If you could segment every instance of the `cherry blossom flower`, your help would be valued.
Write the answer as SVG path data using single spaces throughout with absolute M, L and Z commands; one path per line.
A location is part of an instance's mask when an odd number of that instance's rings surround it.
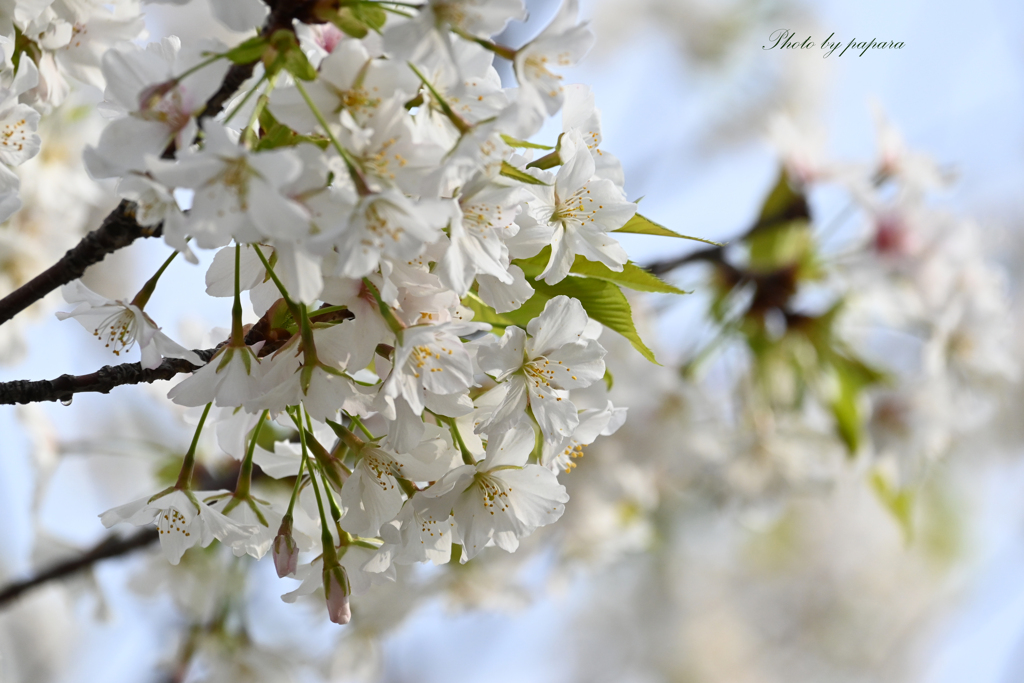
M 108 52 L 103 59 L 103 68 L 107 83 L 105 105 L 122 116 L 110 122 L 105 128 L 96 147 L 86 147 L 84 158 L 90 174 L 97 178 L 124 176 L 129 171 L 145 171 L 147 155 L 160 156 L 170 144 L 184 150 L 190 146 L 198 130 L 195 118 L 204 108 L 207 100 L 218 88 L 227 68 L 226 64 L 209 65 L 179 79 L 202 60 L 201 51 L 191 47 L 183 52 L 179 38 L 169 37 L 142 48 L 131 44 Z M 201 49 L 215 51 L 224 47 L 214 44 L 202 44 Z
M 142 356 L 142 367 L 149 369 L 158 367 L 163 358 L 181 358 L 197 366 L 203 365 L 201 357 L 173 341 L 136 305 L 118 300 L 109 300 L 88 289 L 79 279 L 62 287 L 62 293 L 67 303 L 78 304 L 72 312 L 57 312 L 57 317 L 61 320 L 75 318 L 117 356 L 130 349 L 138 342 Z
M 540 316 L 530 322 L 526 331 L 510 325 L 500 339 L 490 336 L 478 342 L 478 361 L 481 368 L 498 381 L 507 384 L 507 393 L 488 419 L 477 426 L 476 431 L 497 434 L 509 429 L 524 420 L 528 406 L 548 442 L 569 438 L 579 423 L 576 408 L 569 399 L 568 390 L 586 387 L 601 378 L 605 373 L 604 349 L 597 341 L 583 336 L 588 323 L 587 315 L 579 301 L 559 295 L 548 302 Z
M 298 177 L 302 169 L 301 161 L 293 150 L 281 149 L 251 153 L 231 139 L 228 129 L 216 122 L 207 122 L 204 128 L 205 143 L 201 151 L 187 156 L 172 164 L 149 156 L 148 167 L 153 177 L 169 187 L 196 189 L 189 217 L 189 230 L 199 246 L 205 248 L 224 246 L 233 238 L 244 243 L 258 242 L 267 237 L 288 237 L 291 231 L 308 223 L 309 217 L 304 209 L 281 194 L 281 188 Z
M 436 481 L 461 461 L 448 431 L 434 425 L 425 425 L 425 434 L 420 444 L 406 453 L 395 453 L 382 448 L 368 447 L 359 452 L 360 459 L 342 488 L 343 517 L 340 521 L 343 529 L 357 535 L 367 537 L 377 536 L 382 525 L 394 519 L 402 507 L 403 497 L 397 478 L 413 481 Z
M 201 501 L 202 499 L 223 493 L 219 491 L 197 491 L 188 493 L 175 489 L 151 498 L 147 497 L 109 510 L 100 515 L 102 523 L 108 528 L 120 523 L 128 523 L 138 526 L 155 523 L 158 529 L 162 552 L 171 564 L 177 564 L 186 550 L 196 545 L 207 547 L 215 538 L 228 545 L 244 542 L 256 531 L 255 527 L 238 524 Z
M 529 425 L 521 424 L 489 440 L 485 458 L 474 465 L 463 465 L 452 470 L 436 483 L 419 495 L 431 500 L 425 504 L 427 512 L 433 519 L 446 519 L 450 510 L 456 523 L 456 536 L 463 545 L 462 562 L 471 559 L 486 546 L 495 545 L 508 552 L 514 552 L 518 547 L 520 538 L 531 533 L 537 528 L 558 521 L 569 496 L 550 470 L 541 466 L 527 463 L 535 444 L 534 433 Z
M 559 153 L 564 162 L 550 186 L 529 186 L 538 199 L 530 204 L 530 211 L 538 223 L 554 229 L 550 260 L 540 277 L 550 284 L 560 282 L 569 272 L 577 254 L 602 263 L 614 271 L 621 271 L 628 258 L 624 249 L 608 233 L 623 226 L 636 213 L 636 205 L 625 201 L 621 190 L 610 180 L 595 178 L 596 166 L 592 155 L 578 131 L 563 136 Z
M 532 110 L 532 116 L 541 120 L 546 116 L 555 115 L 563 105 L 565 95 L 561 75 L 552 72 L 551 68 L 562 68 L 576 65 L 589 52 L 594 42 L 594 36 L 586 24 L 577 24 L 578 0 L 565 0 L 549 25 L 533 40 L 515 53 L 514 68 L 521 87 L 519 96 L 527 107 Z
M 542 463 L 556 473 L 562 470 L 569 472 L 576 466 L 575 459 L 583 456 L 583 447 L 594 443 L 599 436 L 609 436 L 617 431 L 625 421 L 627 408 L 615 408 L 609 400 L 604 408 L 583 410 L 579 415 L 579 424 L 570 437 L 565 437 L 559 440 L 545 441 L 542 454 Z

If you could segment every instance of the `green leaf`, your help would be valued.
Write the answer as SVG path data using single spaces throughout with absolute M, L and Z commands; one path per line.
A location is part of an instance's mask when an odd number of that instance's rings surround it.
M 299 135 L 290 128 L 277 121 L 270 112 L 268 108 L 264 107 L 260 114 L 259 119 L 261 134 L 255 145 L 255 150 L 258 151 L 298 145 L 307 142 L 316 145 L 322 149 L 326 149 L 330 144 L 327 138 L 317 135 Z
M 615 282 L 595 276 L 569 276 L 553 286 L 535 279 L 547 262 L 547 252 L 543 251 L 533 258 L 513 261 L 521 267 L 535 291 L 534 295 L 518 309 L 507 313 L 498 314 L 472 293 L 461 301 L 475 312 L 474 322 L 487 322 L 500 329 L 510 325 L 516 325 L 525 329 L 531 320 L 540 315 L 548 301 L 556 296 L 563 295 L 579 300 L 590 317 L 627 338 L 636 349 L 651 362 L 658 364 L 653 352 L 644 344 L 633 323 L 631 308 L 624 294 Z M 662 287 L 673 287 L 654 278 Z M 611 275 L 621 275 L 608 270 Z
M 914 533 L 914 524 L 913 515 L 915 500 L 914 492 L 909 489 L 895 489 L 880 472 L 876 471 L 871 476 L 870 482 L 881 503 L 889 510 L 899 524 L 903 533 L 905 542 L 908 544 L 912 541 Z
M 387 18 L 387 14 L 379 5 L 371 3 L 362 3 L 351 6 L 351 11 L 354 18 L 361 22 L 370 29 L 379 32 L 385 24 Z
M 784 169 L 782 170 L 776 183 L 765 200 L 758 221 L 759 226 L 769 225 L 773 223 L 790 221 L 800 219 L 810 220 L 809 209 L 804 195 L 794 190 Z
M 534 295 L 520 308 L 500 315 L 472 293 L 463 298 L 462 303 L 474 311 L 474 321 L 493 324 L 496 334 L 511 324 L 525 329 L 529 322 L 540 315 L 548 301 L 556 296 L 565 295 L 579 300 L 590 317 L 627 338 L 642 355 L 653 363 L 658 364 L 653 352 L 645 345 L 635 328 L 629 303 L 619 288 L 613 283 L 596 279 L 569 276 L 555 285 L 531 281 L 535 289 Z
M 573 274 L 604 280 L 638 291 L 659 293 L 684 294 L 690 293 L 662 280 L 656 276 L 630 262 L 625 263 L 622 272 L 615 272 L 602 263 L 588 260 L 578 254 L 570 271 Z
M 625 225 L 612 232 L 618 232 L 670 237 L 681 238 L 713 245 L 716 246 L 725 246 L 724 244 L 707 239 L 685 235 L 675 232 L 639 214 L 635 214 Z
M 491 324 L 495 329 L 491 331 L 499 332 L 508 326 L 514 324 L 510 318 L 498 313 L 484 302 L 474 292 L 469 292 L 466 296 L 462 298 L 462 304 L 473 311 L 474 315 L 473 322 L 482 322 Z
M 225 53 L 225 57 L 236 64 L 248 64 L 257 61 L 263 56 L 264 52 L 269 44 L 267 38 L 260 36 L 256 36 L 245 41 Z
M 353 8 L 347 7 L 342 7 L 330 16 L 329 20 L 344 33 L 355 38 L 363 38 L 369 33 L 369 26 L 357 16 Z
M 578 254 L 569 272 L 576 275 L 608 281 L 638 291 L 660 293 L 685 294 L 690 293 L 666 282 L 631 262 L 624 265 L 622 272 L 613 271 L 602 263 L 589 260 Z M 550 256 L 550 247 L 545 247 L 539 254 L 529 259 L 522 259 L 513 261 L 523 270 L 525 276 L 532 279 L 538 277 L 548 263 Z
M 523 171 L 516 168 L 507 162 L 503 160 L 501 167 L 500 175 L 511 178 L 527 184 L 540 185 L 547 186 L 548 184 Z
M 606 385 L 607 390 L 612 390 L 614 383 L 614 379 L 612 373 L 608 370 L 606 365 L 606 371 L 603 378 Z
M 627 299 L 618 286 L 613 283 L 596 279 L 569 276 L 555 285 L 549 285 L 541 281 L 533 282 L 536 293 L 520 310 L 526 309 L 530 311 L 544 308 L 541 303 L 557 296 L 565 295 L 579 300 L 590 317 L 627 338 L 636 350 L 653 363 L 658 364 L 653 352 L 645 345 L 638 333 L 633 322 L 631 308 Z
M 864 417 L 861 410 L 861 396 L 866 388 L 881 381 L 884 376 L 860 361 L 831 352 L 828 359 L 839 383 L 839 390 L 832 400 L 830 407 L 836 420 L 836 427 L 838 434 L 846 446 L 850 455 L 854 455 L 858 450 L 864 430 Z
M 263 57 L 268 75 L 272 75 L 284 69 L 300 80 L 311 81 L 316 79 L 317 73 L 306 57 L 293 32 L 281 28 L 270 36 L 270 43 L 273 49 L 264 52 Z
M 808 262 L 813 256 L 814 249 L 813 238 L 809 221 L 799 219 L 774 225 L 752 232 L 747 238 L 751 269 L 766 272 L 771 272 L 791 265 Z
M 503 133 L 501 136 L 505 143 L 511 147 L 518 148 L 522 148 L 546 150 L 551 150 L 555 147 L 538 144 L 514 138 Z

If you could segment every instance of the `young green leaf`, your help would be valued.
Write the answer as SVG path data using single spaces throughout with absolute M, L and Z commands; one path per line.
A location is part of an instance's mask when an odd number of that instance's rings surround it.
M 634 325 L 631 308 L 628 301 L 618 286 L 613 283 L 596 279 L 569 276 L 555 285 L 549 285 L 541 281 L 532 283 L 536 290 L 535 296 L 522 307 L 538 307 L 534 300 L 541 299 L 545 301 L 559 295 L 563 295 L 578 299 L 586 311 L 588 316 L 627 338 L 636 350 L 653 363 L 658 364 L 654 354 L 643 342 Z
M 511 147 L 518 148 L 522 148 L 546 150 L 551 150 L 555 148 L 514 138 L 503 133 L 501 136 L 505 143 Z
M 236 64 L 248 64 L 259 60 L 262 56 L 269 43 L 266 37 L 256 36 L 245 41 L 225 53 L 225 57 Z
M 803 194 L 794 190 L 785 171 L 782 170 L 776 183 L 766 198 L 761 211 L 757 226 L 762 227 L 776 223 L 801 219 L 810 220 L 809 208 Z
M 504 328 L 512 324 L 512 320 L 505 316 L 496 312 L 493 308 L 488 305 L 473 292 L 469 292 L 466 296 L 462 298 L 462 304 L 473 311 L 474 314 L 473 321 L 488 323 L 492 325 L 492 332 L 499 334 L 503 333 Z
M 578 254 L 569 273 L 590 278 L 594 278 L 603 280 L 638 291 L 658 293 L 685 294 L 690 293 L 680 289 L 632 263 L 628 261 L 624 266 L 622 272 L 613 271 L 602 263 L 588 260 Z
M 280 29 L 272 34 L 269 40 L 272 49 L 265 51 L 262 55 L 268 75 L 275 74 L 284 69 L 300 80 L 311 81 L 316 79 L 317 73 L 306 57 L 293 32 L 284 29 Z
M 895 518 L 899 524 L 903 533 L 905 542 L 909 544 L 913 540 L 914 532 L 913 514 L 915 499 L 914 491 L 909 489 L 895 489 L 882 474 L 876 471 L 871 476 L 870 481 L 871 485 L 879 499 Z
M 384 26 L 387 18 L 387 14 L 379 5 L 371 3 L 362 3 L 354 5 L 350 8 L 353 16 L 371 30 L 378 31 Z
M 723 246 L 725 244 L 702 238 L 685 235 L 675 232 L 639 214 L 635 214 L 626 224 L 612 232 L 618 232 L 670 237 L 680 238 L 710 244 L 716 246 Z
M 501 167 L 500 175 L 511 178 L 527 184 L 540 185 L 549 185 L 527 173 L 516 168 L 507 162 L 503 160 Z
M 685 294 L 689 293 L 674 286 L 630 262 L 626 263 L 621 272 L 613 271 L 602 263 L 588 260 L 581 255 L 577 255 L 570 270 L 571 274 L 608 281 L 638 291 L 660 293 Z M 545 247 L 540 253 L 531 258 L 513 261 L 523 270 L 525 276 L 532 279 L 538 277 L 546 266 L 550 257 L 550 247 Z

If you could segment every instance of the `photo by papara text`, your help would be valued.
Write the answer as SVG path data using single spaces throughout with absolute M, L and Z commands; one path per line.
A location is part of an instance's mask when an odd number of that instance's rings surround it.
M 820 43 L 815 42 L 810 35 L 801 40 L 796 36 L 795 32 L 785 29 L 778 29 L 770 34 L 768 43 L 761 47 L 765 50 L 781 49 L 779 50 L 796 49 L 806 50 L 818 47 L 823 51 L 822 56 L 826 58 L 830 56 L 842 45 L 842 41 L 835 37 L 835 32 L 831 33 L 825 40 Z M 851 54 L 859 51 L 859 56 L 864 56 L 869 49 L 902 49 L 905 44 L 901 41 L 878 41 L 873 38 L 869 40 L 859 41 L 853 37 L 837 56 L 842 56 L 852 48 Z

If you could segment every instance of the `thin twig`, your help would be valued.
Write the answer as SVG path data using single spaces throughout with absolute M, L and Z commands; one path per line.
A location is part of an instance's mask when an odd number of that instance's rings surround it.
M 27 591 L 50 582 L 66 578 L 80 571 L 89 569 L 98 562 L 126 555 L 154 544 L 159 538 L 158 530 L 153 525 L 138 529 L 129 535 L 111 534 L 90 549 L 77 556 L 57 562 L 29 577 L 0 587 L 0 610 Z M 215 476 L 205 469 L 197 472 L 198 481 L 197 490 L 218 490 L 231 488 L 237 474 L 237 462 L 235 466 Z M 257 469 L 254 473 L 254 481 L 263 477 L 262 471 Z
M 0 324 L 4 323 L 58 287 L 80 278 L 88 267 L 103 260 L 105 256 L 130 244 L 140 237 L 160 236 L 162 225 L 147 228 L 139 225 L 134 216 L 135 205 L 125 199 L 106 217 L 101 226 L 87 235 L 51 267 L 0 300 Z
M 0 608 L 14 600 L 26 591 L 54 580 L 61 579 L 85 569 L 102 560 L 124 555 L 148 546 L 158 540 L 158 530 L 154 527 L 145 527 L 128 536 L 110 535 L 88 551 L 79 556 L 55 564 L 37 574 L 23 580 L 11 583 L 0 590 Z
M 80 278 L 88 267 L 103 260 L 105 256 L 130 244 L 140 237 L 161 236 L 162 224 L 144 228 L 135 220 L 135 204 L 124 199 L 104 220 L 101 226 L 87 235 L 54 265 L 0 300 L 0 326 L 31 305 L 59 287 Z M 280 29 L 293 30 L 293 19 L 316 22 L 312 14 L 316 4 L 313 0 L 276 0 L 269 3 L 271 12 L 260 34 L 267 36 Z M 217 91 L 208 99 L 198 119 L 213 117 L 221 112 L 225 104 L 252 74 L 258 59 L 246 64 L 232 64 Z M 175 150 L 172 144 L 164 152 L 165 158 L 172 158 Z
M 95 372 L 80 376 L 65 374 L 51 380 L 17 380 L 0 383 L 0 405 L 7 405 L 57 401 L 68 402 L 76 393 L 109 393 L 114 387 L 172 379 L 176 374 L 196 372 L 200 367 L 182 359 L 165 358 L 156 369 L 143 369 L 140 363 L 128 363 L 103 367 Z M 260 357 L 271 354 L 287 342 L 291 335 L 287 330 L 273 329 L 271 323 L 275 310 L 274 306 L 255 324 L 249 327 L 244 340 L 248 347 L 263 341 L 259 353 Z M 325 306 L 325 313 L 310 313 L 310 321 L 322 323 L 338 323 L 354 319 L 354 314 L 344 308 Z M 206 364 L 228 340 L 213 348 L 194 351 Z
M 145 369 L 138 363 L 128 363 L 103 367 L 95 372 L 78 376 L 66 374 L 51 380 L 17 380 L 0 384 L 0 405 L 23 404 L 39 402 L 70 401 L 74 394 L 86 392 L 97 393 L 108 393 L 117 386 L 150 383 L 160 380 L 167 380 L 180 373 L 193 372 L 201 367 L 182 359 L 166 358 L 156 369 Z M 216 349 L 194 350 L 205 362 L 209 361 Z

